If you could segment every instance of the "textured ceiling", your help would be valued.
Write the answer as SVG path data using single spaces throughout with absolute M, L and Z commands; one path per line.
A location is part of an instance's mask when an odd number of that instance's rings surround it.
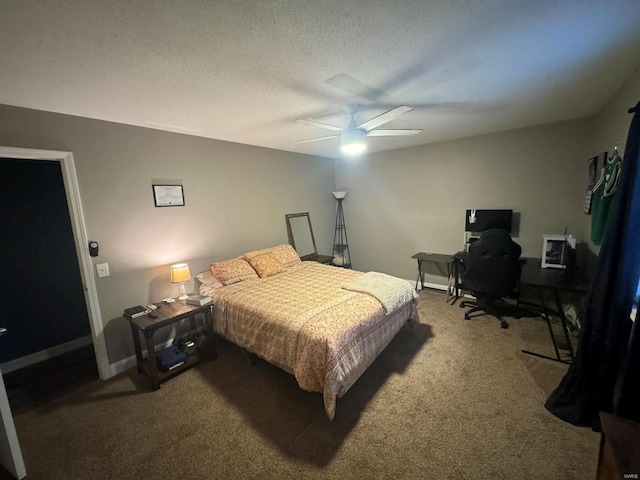
M 49 1 L 3 0 L 0 18 L 0 103 L 111 121 L 296 152 L 333 157 L 340 156 L 337 139 L 292 146 L 294 142 L 332 134 L 324 129 L 293 123 L 297 119 L 308 116 L 345 127 L 348 116 L 325 116 L 352 102 L 367 106 L 355 119 L 363 121 L 401 103 L 415 109 L 381 128 L 423 128 L 423 133 L 410 137 L 377 137 L 367 139 L 369 151 L 380 151 L 579 117 L 595 113 L 640 63 L 640 2 L 636 0 L 483 0 L 397 1 L 367 0 L 105 1 L 101 0 Z

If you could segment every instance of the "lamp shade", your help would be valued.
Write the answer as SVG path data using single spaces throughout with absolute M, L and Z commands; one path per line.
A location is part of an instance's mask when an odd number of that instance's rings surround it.
M 191 279 L 190 269 L 186 263 L 179 263 L 171 266 L 171 283 L 178 283 L 185 282 Z
M 343 199 L 347 196 L 348 192 L 349 191 L 335 191 L 331 193 L 333 195 L 335 199 Z

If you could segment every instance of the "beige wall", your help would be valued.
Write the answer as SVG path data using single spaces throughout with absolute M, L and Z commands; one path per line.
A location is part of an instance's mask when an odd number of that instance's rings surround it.
M 580 238 L 582 231 L 581 215 L 587 178 L 586 159 L 589 151 L 586 141 L 592 129 L 591 119 L 583 119 L 374 154 L 358 159 L 336 161 L 336 188 L 351 191 L 344 203 L 345 217 L 353 264 L 356 269 L 380 271 L 409 279 L 416 278 L 416 262 L 409 257 L 419 251 L 454 253 L 463 248 L 465 210 L 470 208 L 487 209 L 512 209 L 520 215 L 519 232 L 515 239 L 523 247 L 523 255 L 541 257 L 542 234 L 568 232 Z M 444 278 L 427 277 L 433 283 L 445 283 Z
M 70 151 L 74 153 L 88 234 L 101 245 L 101 254 L 93 263 L 109 262 L 111 277 L 96 279 L 110 362 L 115 362 L 133 354 L 130 335 L 120 315 L 123 308 L 177 294 L 169 280 L 168 265 L 178 261 L 188 261 L 193 274 L 206 269 L 210 262 L 287 240 L 283 214 L 310 211 L 319 252 L 330 253 L 336 205 L 329 192 L 337 188 L 351 191 L 343 204 L 354 269 L 380 271 L 410 279 L 416 278 L 416 263 L 409 257 L 418 250 L 451 253 L 463 248 L 464 212 L 467 208 L 512 208 L 520 217 L 516 240 L 522 245 L 524 256 L 540 256 L 541 234 L 567 231 L 588 243 L 590 217 L 583 214 L 587 158 L 612 147 L 617 140 L 623 151 L 631 116 L 625 110 L 640 99 L 640 68 L 595 117 L 369 155 L 359 159 L 335 160 L 325 159 L 81 118 L 0 105 L 0 145 L 29 148 Z M 154 208 L 151 192 L 152 180 L 178 180 L 184 184 L 186 207 Z M 444 284 L 443 272 L 436 269 L 427 281 Z
M 623 155 L 630 125 L 633 116 L 627 112 L 628 108 L 636 105 L 640 98 L 640 67 L 635 72 L 621 87 L 605 105 L 595 117 L 595 125 L 593 131 L 588 140 L 588 144 L 590 148 L 590 157 L 604 151 L 612 152 L 616 143 L 621 156 Z M 599 252 L 599 247 L 594 245 L 590 239 L 591 216 L 585 215 L 583 219 L 582 231 L 591 249 L 595 252 Z
M 133 348 L 127 324 L 120 316 L 124 307 L 156 301 L 177 293 L 177 288 L 169 283 L 169 265 L 179 261 L 187 261 L 193 275 L 208 268 L 210 262 L 235 256 L 249 250 L 287 242 L 284 214 L 305 211 L 310 212 L 318 249 L 324 252 L 330 251 L 334 224 L 334 164 L 332 160 L 81 118 L 5 106 L 0 106 L 0 145 L 15 147 L 69 151 L 73 152 L 89 238 L 100 243 L 100 256 L 93 259 L 94 264 L 108 262 L 112 276 L 96 280 L 110 363 L 132 356 Z M 178 180 L 184 185 L 185 207 L 154 208 L 151 183 L 157 179 Z
M 336 160 L 336 188 L 351 191 L 343 204 L 353 265 L 359 270 L 376 270 L 413 280 L 417 272 L 415 262 L 409 256 L 420 251 L 452 253 L 463 248 L 464 213 L 467 208 L 511 208 L 521 216 L 515 240 L 523 246 L 523 255 L 540 257 L 543 233 L 562 233 L 565 229 L 596 254 L 599 249 L 590 242 L 590 216 L 582 212 L 587 182 L 587 159 L 618 144 L 622 155 L 632 117 L 626 110 L 640 101 L 640 67 L 620 88 L 594 117 L 368 155 L 359 159 Z M 445 284 L 442 269 L 430 266 L 431 275 L 427 275 L 426 281 Z M 593 269 L 593 260 L 585 267 Z

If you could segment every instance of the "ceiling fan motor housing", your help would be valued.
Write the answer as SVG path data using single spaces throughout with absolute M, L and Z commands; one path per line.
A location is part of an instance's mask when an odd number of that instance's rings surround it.
M 361 129 L 353 128 L 355 129 L 347 129 L 341 133 L 341 139 L 342 145 L 353 143 L 363 143 L 365 136 L 365 132 Z

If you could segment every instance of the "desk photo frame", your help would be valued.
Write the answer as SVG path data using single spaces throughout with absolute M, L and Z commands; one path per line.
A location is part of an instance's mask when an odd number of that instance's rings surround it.
M 152 185 L 154 200 L 155 207 L 164 207 L 183 206 L 185 205 L 183 189 L 183 185 L 156 185 Z

